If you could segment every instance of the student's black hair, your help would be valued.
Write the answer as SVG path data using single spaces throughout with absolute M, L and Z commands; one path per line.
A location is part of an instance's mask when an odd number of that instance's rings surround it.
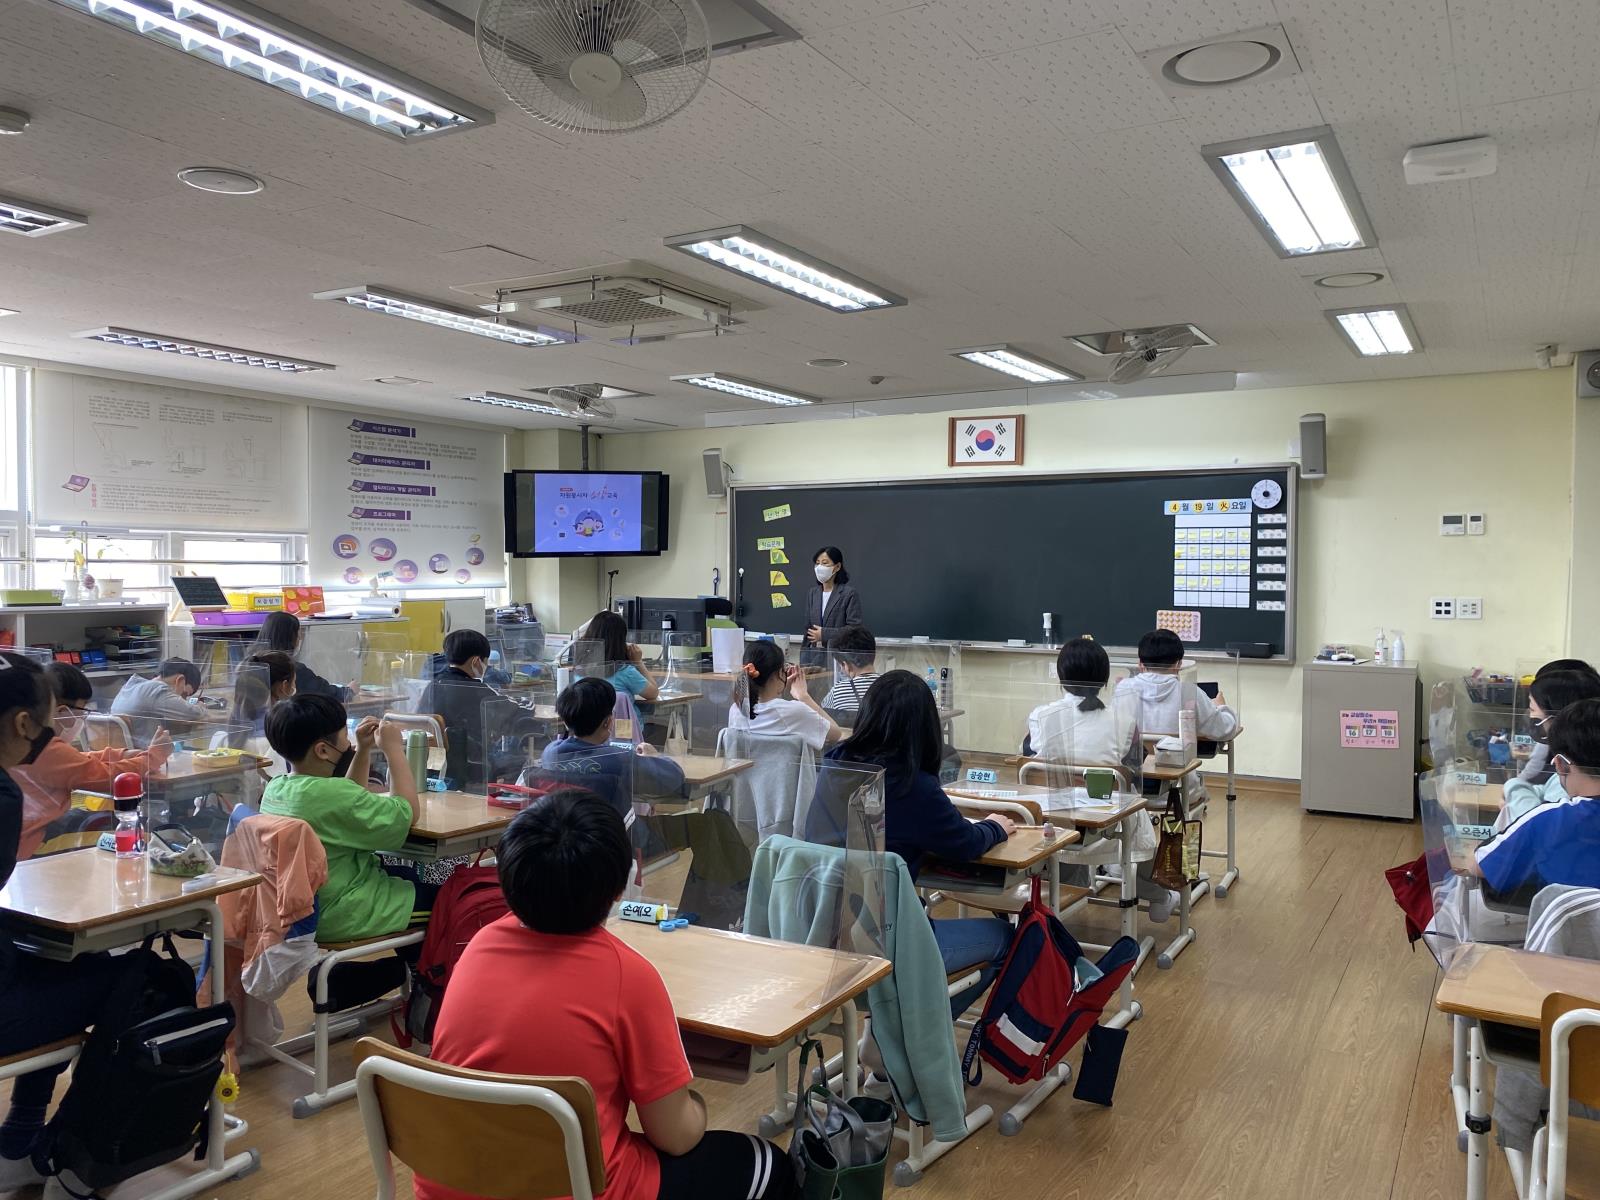
M 847 761 L 879 763 L 888 770 L 898 768 L 907 774 L 921 772 L 938 776 L 942 755 L 942 732 L 936 703 L 928 684 L 907 670 L 893 670 L 878 677 L 866 692 L 851 736 L 840 745 L 836 756 Z
M 875 660 L 877 651 L 875 637 L 866 627 L 857 625 L 845 628 L 837 634 L 832 644 L 832 649 L 845 662 L 853 666 L 864 668 L 871 666 Z
M 343 704 L 330 696 L 304 693 L 283 700 L 269 709 L 265 719 L 265 736 L 273 751 L 292 764 L 301 763 L 319 741 L 334 742 L 347 721 L 346 711 Z
M 1540 666 L 1535 674 L 1535 679 L 1556 672 L 1579 672 L 1594 676 L 1600 676 L 1594 667 L 1585 660 L 1574 658 L 1565 658 L 1550 661 Z
M 1137 649 L 1138 658 L 1141 663 L 1152 666 L 1173 666 L 1182 662 L 1185 654 L 1183 644 L 1177 634 L 1169 630 L 1157 629 L 1147 633 L 1140 638 Z
M 1591 698 L 1578 701 L 1562 709 L 1550 722 L 1548 732 L 1551 757 L 1563 756 L 1573 765 L 1592 775 L 1600 776 L 1600 698 Z
M 42 669 L 57 706 L 75 703 L 87 705 L 93 698 L 92 683 L 80 668 L 69 663 L 51 662 Z
M 581 634 L 579 640 L 597 642 L 601 645 L 601 662 L 613 670 L 630 662 L 627 637 L 628 633 L 627 622 L 620 614 L 607 610 L 596 614 Z
M 198 689 L 202 681 L 202 672 L 198 665 L 180 656 L 161 661 L 156 673 L 158 678 L 165 679 L 174 676 L 181 676 L 188 682 L 191 688 Z
M 743 687 L 736 686 L 734 692 L 735 703 L 742 702 L 747 714 L 751 718 L 755 717 L 758 696 L 771 678 L 785 669 L 785 655 L 774 642 L 763 640 L 751 643 L 747 646 L 743 659 L 744 671 L 738 682 Z
M 41 726 L 47 721 L 52 703 L 52 692 L 43 670 L 34 659 L 10 652 L 0 652 L 0 720 L 8 719 L 17 710 L 27 711 Z
M 1090 712 L 1105 707 L 1099 695 L 1110 678 L 1110 661 L 1106 651 L 1091 638 L 1079 637 L 1064 644 L 1059 652 L 1056 666 L 1058 678 L 1065 691 L 1080 698 L 1079 711 Z
M 618 811 L 589 790 L 566 786 L 534 801 L 513 819 L 500 840 L 496 851 L 499 877 L 508 906 L 524 926 L 545 934 L 581 934 L 601 926 L 625 888 L 634 862 L 628 834 Z
M 831 581 L 838 586 L 849 582 L 849 574 L 844 565 L 845 560 L 842 552 L 837 546 L 826 546 L 818 548 L 813 555 L 813 565 L 825 552 L 836 566 L 836 570 Z
M 459 629 L 447 634 L 443 641 L 443 650 L 449 663 L 454 666 L 460 666 L 474 658 L 489 658 L 492 648 L 487 636 L 480 631 L 472 629 Z
M 572 735 L 582 738 L 591 736 L 615 711 L 616 689 L 608 680 L 596 677 L 585 677 L 570 684 L 557 698 L 555 707 L 558 718 Z
M 262 728 L 265 714 L 271 705 L 271 690 L 295 677 L 295 662 L 286 652 L 269 651 L 250 655 L 241 666 L 235 681 L 232 723 L 253 730 Z M 247 735 L 241 734 L 239 740 Z
M 1547 715 L 1552 715 L 1581 700 L 1600 698 L 1600 676 L 1576 670 L 1554 671 L 1537 675 L 1529 690 L 1529 694 Z
M 303 631 L 300 620 L 294 614 L 278 611 L 267 615 L 255 641 L 250 648 L 251 655 L 273 652 L 283 653 L 293 658 L 297 652 Z

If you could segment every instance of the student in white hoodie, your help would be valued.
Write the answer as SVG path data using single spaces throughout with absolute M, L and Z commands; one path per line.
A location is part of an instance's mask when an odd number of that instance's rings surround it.
M 1080 637 L 1065 644 L 1058 653 L 1057 675 L 1065 694 L 1062 699 L 1033 709 L 1028 719 L 1028 732 L 1022 748 L 1024 754 L 1071 764 L 1137 767 L 1143 755 L 1135 704 L 1130 700 L 1108 706 L 1102 698 L 1110 676 L 1109 656 L 1092 638 Z M 1165 922 L 1182 897 L 1153 881 L 1149 851 L 1138 861 L 1138 897 L 1149 902 L 1149 916 L 1156 924 Z M 1086 864 L 1062 864 L 1062 881 L 1083 887 L 1090 883 L 1092 859 Z M 1112 865 L 1107 873 L 1116 874 Z
M 1141 672 L 1118 683 L 1117 694 L 1138 693 L 1141 703 L 1140 727 L 1143 734 L 1178 735 L 1179 715 L 1185 704 L 1184 689 L 1179 676 L 1185 653 L 1180 637 L 1168 630 L 1158 629 L 1143 635 L 1137 645 Z M 1215 700 L 1196 688 L 1194 694 L 1198 739 L 1224 741 L 1240 728 L 1239 719 L 1219 691 Z

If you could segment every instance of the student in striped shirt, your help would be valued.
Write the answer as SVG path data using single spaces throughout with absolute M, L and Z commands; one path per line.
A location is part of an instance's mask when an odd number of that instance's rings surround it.
M 861 701 L 871 685 L 879 676 L 875 670 L 876 646 L 874 635 L 866 628 L 860 625 L 847 627 L 838 634 L 832 646 L 832 657 L 843 677 L 833 684 L 824 698 L 822 708 L 838 719 L 842 716 L 848 718 L 843 724 L 852 723 L 861 706 Z

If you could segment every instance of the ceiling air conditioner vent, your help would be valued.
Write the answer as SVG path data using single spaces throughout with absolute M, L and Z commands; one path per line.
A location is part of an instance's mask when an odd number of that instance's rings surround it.
M 731 331 L 737 324 L 731 301 L 704 288 L 634 261 L 556 276 L 542 276 L 460 285 L 455 290 L 477 297 L 483 310 L 544 322 L 559 327 L 569 325 L 581 336 L 630 344 L 691 336 L 715 335 Z

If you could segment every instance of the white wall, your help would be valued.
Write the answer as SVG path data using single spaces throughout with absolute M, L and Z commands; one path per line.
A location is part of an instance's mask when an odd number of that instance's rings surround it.
M 1376 628 L 1400 629 L 1429 681 L 1478 667 L 1509 670 L 1522 660 L 1554 657 L 1565 649 L 1572 525 L 1573 377 L 1555 370 L 1044 405 L 1027 409 L 1027 470 L 1221 466 L 1282 461 L 1303 412 L 1328 414 L 1329 479 L 1301 484 L 1297 631 L 1301 659 L 1328 640 L 1369 646 Z M 693 595 L 709 591 L 712 567 L 728 570 L 727 505 L 705 495 L 700 451 L 720 445 L 742 484 L 939 475 L 946 472 L 946 413 L 846 420 L 607 436 L 601 460 L 608 469 L 659 469 L 672 474 L 671 552 L 659 559 L 615 559 L 617 594 Z M 1248 774 L 1299 777 L 1301 672 L 1286 667 L 1246 667 L 1239 700 L 1249 731 L 1240 745 L 1240 769 Z M 1433 622 L 1426 614 L 1433 595 L 1481 596 L 1486 617 L 1479 622 Z M 1442 539 L 1436 532 L 1441 511 L 1486 512 L 1486 537 Z M 553 434 L 530 434 L 528 460 Z M 848 530 L 837 541 L 849 552 Z M 1008 565 L 995 564 L 1001 583 Z

